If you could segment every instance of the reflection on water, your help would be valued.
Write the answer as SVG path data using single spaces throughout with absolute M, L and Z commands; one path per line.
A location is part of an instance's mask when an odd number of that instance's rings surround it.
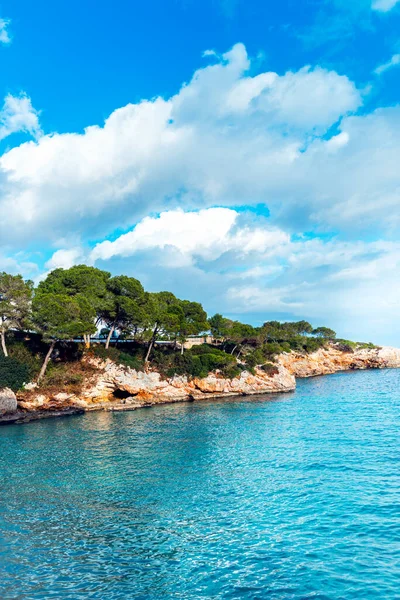
M 168 405 L 126 413 L 97 413 L 61 420 L 51 420 L 0 429 L 1 486 L 0 495 L 0 598 L 8 599 L 132 599 L 186 598 L 303 599 L 399 599 L 400 556 L 399 485 L 399 461 L 400 371 L 381 371 L 343 374 L 300 382 L 296 393 L 282 396 Z

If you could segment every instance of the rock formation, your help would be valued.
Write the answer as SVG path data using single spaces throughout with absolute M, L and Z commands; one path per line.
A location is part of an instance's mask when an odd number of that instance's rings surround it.
M 400 349 L 387 347 L 371 349 L 360 348 L 353 351 L 344 351 L 334 345 L 332 345 L 310 354 L 302 354 L 294 352 L 289 353 L 285 353 L 279 356 L 279 363 L 293 375 L 297 378 L 303 378 L 334 373 L 340 371 L 356 369 L 383 368 L 400 368 Z
M 0 416 L 16 412 L 17 410 L 17 400 L 16 396 L 12 390 L 8 388 L 0 390 Z
M 96 367 L 96 374 L 88 379 L 82 392 L 79 397 L 61 392 L 49 397 L 40 393 L 28 399 L 20 399 L 19 407 L 26 410 L 35 410 L 45 408 L 54 409 L 61 405 L 74 406 L 88 410 L 105 409 L 128 409 L 149 405 L 229 396 L 287 392 L 295 390 L 295 377 L 282 366 L 277 366 L 276 372 L 269 375 L 261 369 L 255 369 L 255 375 L 245 371 L 237 378 L 227 379 L 216 373 L 210 374 L 205 378 L 197 378 L 189 379 L 185 376 L 175 376 L 164 380 L 158 372 L 152 371 L 146 373 L 118 365 L 108 360 L 104 362 L 93 358 L 90 363 Z
M 206 378 L 190 378 L 175 375 L 171 378 L 163 378 L 157 371 L 142 372 L 116 364 L 109 360 L 87 359 L 94 371 L 94 375 L 89 376 L 79 396 L 60 391 L 52 395 L 42 393 L 32 385 L 28 393 L 23 393 L 19 399 L 19 409 L 26 413 L 57 414 L 61 411 L 126 410 L 157 404 L 243 395 L 263 394 L 289 392 L 295 390 L 295 378 L 309 377 L 329 374 L 349 369 L 394 368 L 400 367 L 400 350 L 393 348 L 357 349 L 353 351 L 347 351 L 334 344 L 310 354 L 303 354 L 294 352 L 281 354 L 277 360 L 276 369 L 269 374 L 257 367 L 254 373 L 244 372 L 234 379 L 227 379 L 217 372 L 209 374 Z M 7 406 L 9 410 L 16 410 L 16 401 L 10 397 L 10 390 L 0 393 L 0 406 Z M 8 399 L 1 403 L 6 392 Z

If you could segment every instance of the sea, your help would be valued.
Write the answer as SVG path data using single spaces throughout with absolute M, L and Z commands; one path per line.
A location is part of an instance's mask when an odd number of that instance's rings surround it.
M 244 397 L 156 406 L 123 413 L 94 413 L 0 428 L 0 598 L 24 600 L 210 599 L 277 600 L 392 600 L 400 598 L 400 370 L 370 370 L 299 380 L 295 393 Z

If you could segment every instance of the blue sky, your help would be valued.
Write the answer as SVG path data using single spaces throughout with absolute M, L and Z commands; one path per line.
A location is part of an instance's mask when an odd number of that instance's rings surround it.
M 400 3 L 393 0 L 213 0 L 83 1 L 31 3 L 3 1 L 0 7 L 1 98 L 5 100 L 0 116 L 0 268 L 38 280 L 53 267 L 83 262 L 140 278 L 149 290 L 170 289 L 182 297 L 201 300 L 210 313 L 218 311 L 257 324 L 269 318 L 304 319 L 334 327 L 341 336 L 400 345 L 398 307 L 400 302 L 399 267 L 400 114 L 399 99 L 400 61 Z

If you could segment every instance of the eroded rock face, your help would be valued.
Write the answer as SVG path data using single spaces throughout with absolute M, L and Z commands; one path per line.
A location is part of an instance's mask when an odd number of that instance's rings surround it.
M 0 416 L 2 415 L 9 414 L 13 413 L 17 411 L 17 400 L 16 396 L 12 390 L 8 388 L 0 389 Z
M 395 348 L 387 347 L 372 349 L 359 349 L 353 352 L 344 352 L 332 346 L 327 348 L 323 348 L 311 354 L 306 355 L 294 352 L 290 353 L 285 353 L 279 356 L 279 363 L 297 378 L 303 378 L 327 374 L 331 374 L 340 371 L 352 369 L 387 368 L 400 368 L 400 350 Z
M 400 349 L 386 347 L 378 349 L 361 349 L 354 352 L 346 352 L 332 346 L 308 355 L 297 353 L 284 353 L 278 357 L 277 372 L 271 375 L 256 367 L 254 374 L 243 372 L 240 376 L 233 379 L 226 379 L 218 373 L 211 373 L 207 377 L 190 379 L 184 376 L 175 376 L 164 380 L 156 371 L 140 372 L 114 363 L 108 360 L 90 359 L 90 364 L 97 370 L 88 379 L 82 392 L 79 397 L 61 391 L 50 396 L 39 393 L 20 398 L 19 407 L 25 411 L 77 409 L 90 410 L 124 410 L 157 404 L 186 401 L 191 399 L 198 400 L 216 397 L 221 398 L 230 396 L 289 392 L 295 389 L 295 378 L 300 378 L 328 374 L 350 369 L 385 368 L 400 368 Z M 8 406 L 16 408 L 16 401 Z
M 391 347 L 382 347 L 378 352 L 378 357 L 382 361 L 386 368 L 400 368 L 400 349 Z
M 155 372 L 144 373 L 119 366 L 107 361 L 103 370 L 93 385 L 87 388 L 81 396 L 89 402 L 97 402 L 107 400 L 118 390 L 136 398 L 137 402 L 141 400 L 145 403 L 158 403 L 180 401 L 192 398 L 197 400 L 203 397 L 231 395 L 285 392 L 295 389 L 295 378 L 284 367 L 280 366 L 277 373 L 271 377 L 258 368 L 254 375 L 247 372 L 242 373 L 239 377 L 232 379 L 226 379 L 216 373 L 209 375 L 205 378 L 195 378 L 191 380 L 184 376 L 177 376 L 167 379 L 162 379 L 159 373 Z

